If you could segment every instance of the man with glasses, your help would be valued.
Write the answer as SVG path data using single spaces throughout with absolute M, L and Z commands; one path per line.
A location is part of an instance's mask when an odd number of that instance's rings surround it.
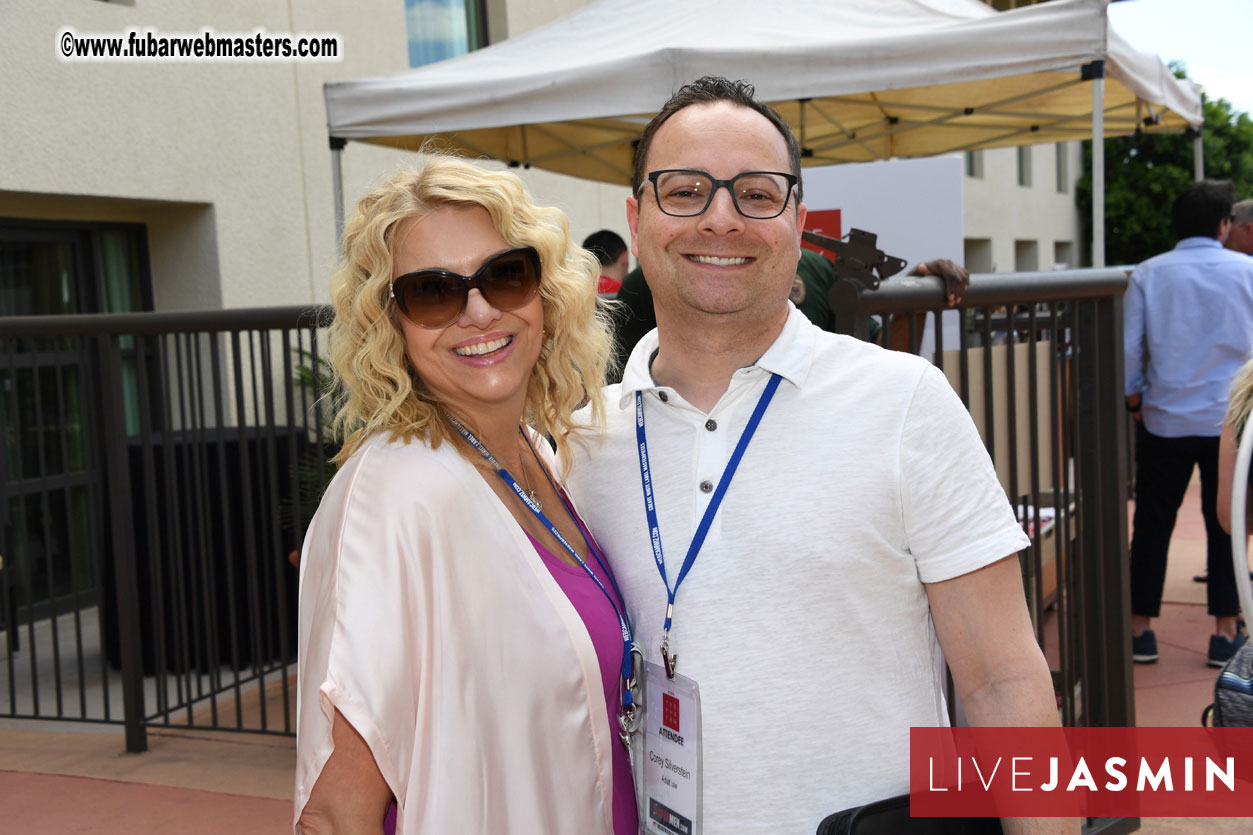
M 677 92 L 645 129 L 637 148 L 633 195 L 626 204 L 633 245 L 653 293 L 658 328 L 635 345 L 620 384 L 609 389 L 606 439 L 570 470 L 590 526 L 613 560 L 651 676 L 665 685 L 661 719 L 650 697 L 644 739 L 665 738 L 699 736 L 701 800 L 696 806 L 705 832 L 811 833 L 830 812 L 908 792 L 909 727 L 948 724 L 942 665 L 946 656 L 967 717 L 981 725 L 1057 725 L 1050 673 L 1034 639 L 1015 554 L 1029 543 L 1015 520 L 970 417 L 941 374 L 921 359 L 820 330 L 789 304 L 804 223 L 799 148 L 786 123 L 744 83 L 704 77 Z M 689 817 L 657 802 L 646 758 L 638 776 L 649 820 Z M 697 728 L 685 724 L 684 700 L 700 703 Z

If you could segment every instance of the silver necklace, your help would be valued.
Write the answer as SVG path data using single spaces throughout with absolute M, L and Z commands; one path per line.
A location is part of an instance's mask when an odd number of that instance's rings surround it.
M 542 503 L 537 494 L 530 485 L 529 477 L 526 471 L 524 460 L 520 459 L 520 465 L 526 486 L 528 497 L 535 507 L 537 511 L 542 512 L 543 507 Z M 528 449 L 530 448 L 528 443 Z

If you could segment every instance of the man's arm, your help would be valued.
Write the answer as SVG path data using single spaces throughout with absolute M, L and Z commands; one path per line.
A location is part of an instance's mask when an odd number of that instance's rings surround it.
M 1027 726 L 1058 727 L 1060 723 L 1049 668 L 1036 641 L 1026 604 L 1018 558 L 1011 556 L 968 574 L 925 586 L 936 631 L 953 677 L 955 689 L 972 726 Z M 1005 831 L 1017 835 L 1029 833 L 1078 833 L 1078 820 L 1064 818 L 1004 819 Z

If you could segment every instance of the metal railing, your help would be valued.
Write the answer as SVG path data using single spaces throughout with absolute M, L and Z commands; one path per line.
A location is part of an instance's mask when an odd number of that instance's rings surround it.
M 1024 583 L 1037 638 L 1049 661 L 1064 725 L 1134 726 L 1134 682 L 1130 649 L 1130 590 L 1128 544 L 1128 421 L 1123 405 L 1123 297 L 1130 272 L 1127 268 L 974 276 L 959 309 L 946 311 L 943 284 L 937 277 L 893 279 L 868 292 L 854 279 L 838 280 L 829 295 L 839 330 L 866 338 L 869 315 L 881 322 L 881 343 L 927 355 L 948 377 L 972 415 L 1032 545 L 1021 555 Z M 1138 830 L 1138 818 L 1087 819 L 1084 833 L 1110 835 Z
M 173 725 L 286 733 L 293 732 L 296 568 L 289 561 L 329 475 L 330 447 L 313 381 L 324 373 L 317 310 L 281 309 L 0 319 L 0 465 L 6 473 L 0 520 L 5 523 L 0 581 L 0 619 L 8 652 L 0 666 L 0 715 L 125 723 L 129 750 L 143 750 L 146 727 Z M 928 355 L 947 375 L 971 412 L 1032 541 L 1022 566 L 1037 637 L 1049 656 L 1064 722 L 1073 725 L 1134 725 L 1128 610 L 1126 419 L 1122 406 L 1121 301 L 1127 270 L 974 276 L 960 310 L 946 311 L 938 278 L 893 279 L 871 293 L 852 280 L 839 281 L 831 294 L 842 331 L 864 330 L 870 315 L 886 321 L 882 338 Z
M 975 419 L 1004 486 L 1033 542 L 1023 556 L 1024 579 L 1038 638 L 1051 659 L 1064 722 L 1069 725 L 1134 725 L 1134 706 L 1129 643 L 1129 572 L 1127 556 L 1127 424 L 1123 404 L 1122 298 L 1129 272 L 1119 268 L 974 276 L 960 308 L 944 312 L 944 292 L 939 278 L 894 279 L 869 292 L 849 278 L 839 281 L 831 294 L 840 331 L 865 333 L 868 315 L 884 321 L 881 342 L 927 355 L 945 372 Z
M 319 341 L 319 310 L 277 308 L 186 313 L 17 317 L 0 319 L 0 458 L 6 478 L 0 500 L 4 560 L 0 567 L 0 615 L 7 652 L 0 666 L 0 716 L 124 723 L 129 751 L 146 749 L 146 727 L 164 725 L 293 734 L 297 571 L 292 557 L 329 474 L 330 447 L 316 383 L 327 372 Z

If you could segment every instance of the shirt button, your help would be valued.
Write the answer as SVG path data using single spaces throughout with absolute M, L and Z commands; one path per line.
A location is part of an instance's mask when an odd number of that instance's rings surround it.
M 705 428 L 709 431 L 714 431 L 717 429 L 717 425 L 716 420 L 710 419 L 705 422 Z
M 699 486 L 701 491 L 705 493 L 709 493 L 713 490 L 713 486 L 712 482 L 708 480 L 703 480 Z
M 668 402 L 668 394 L 664 391 L 660 391 L 658 394 L 659 399 L 663 402 Z

